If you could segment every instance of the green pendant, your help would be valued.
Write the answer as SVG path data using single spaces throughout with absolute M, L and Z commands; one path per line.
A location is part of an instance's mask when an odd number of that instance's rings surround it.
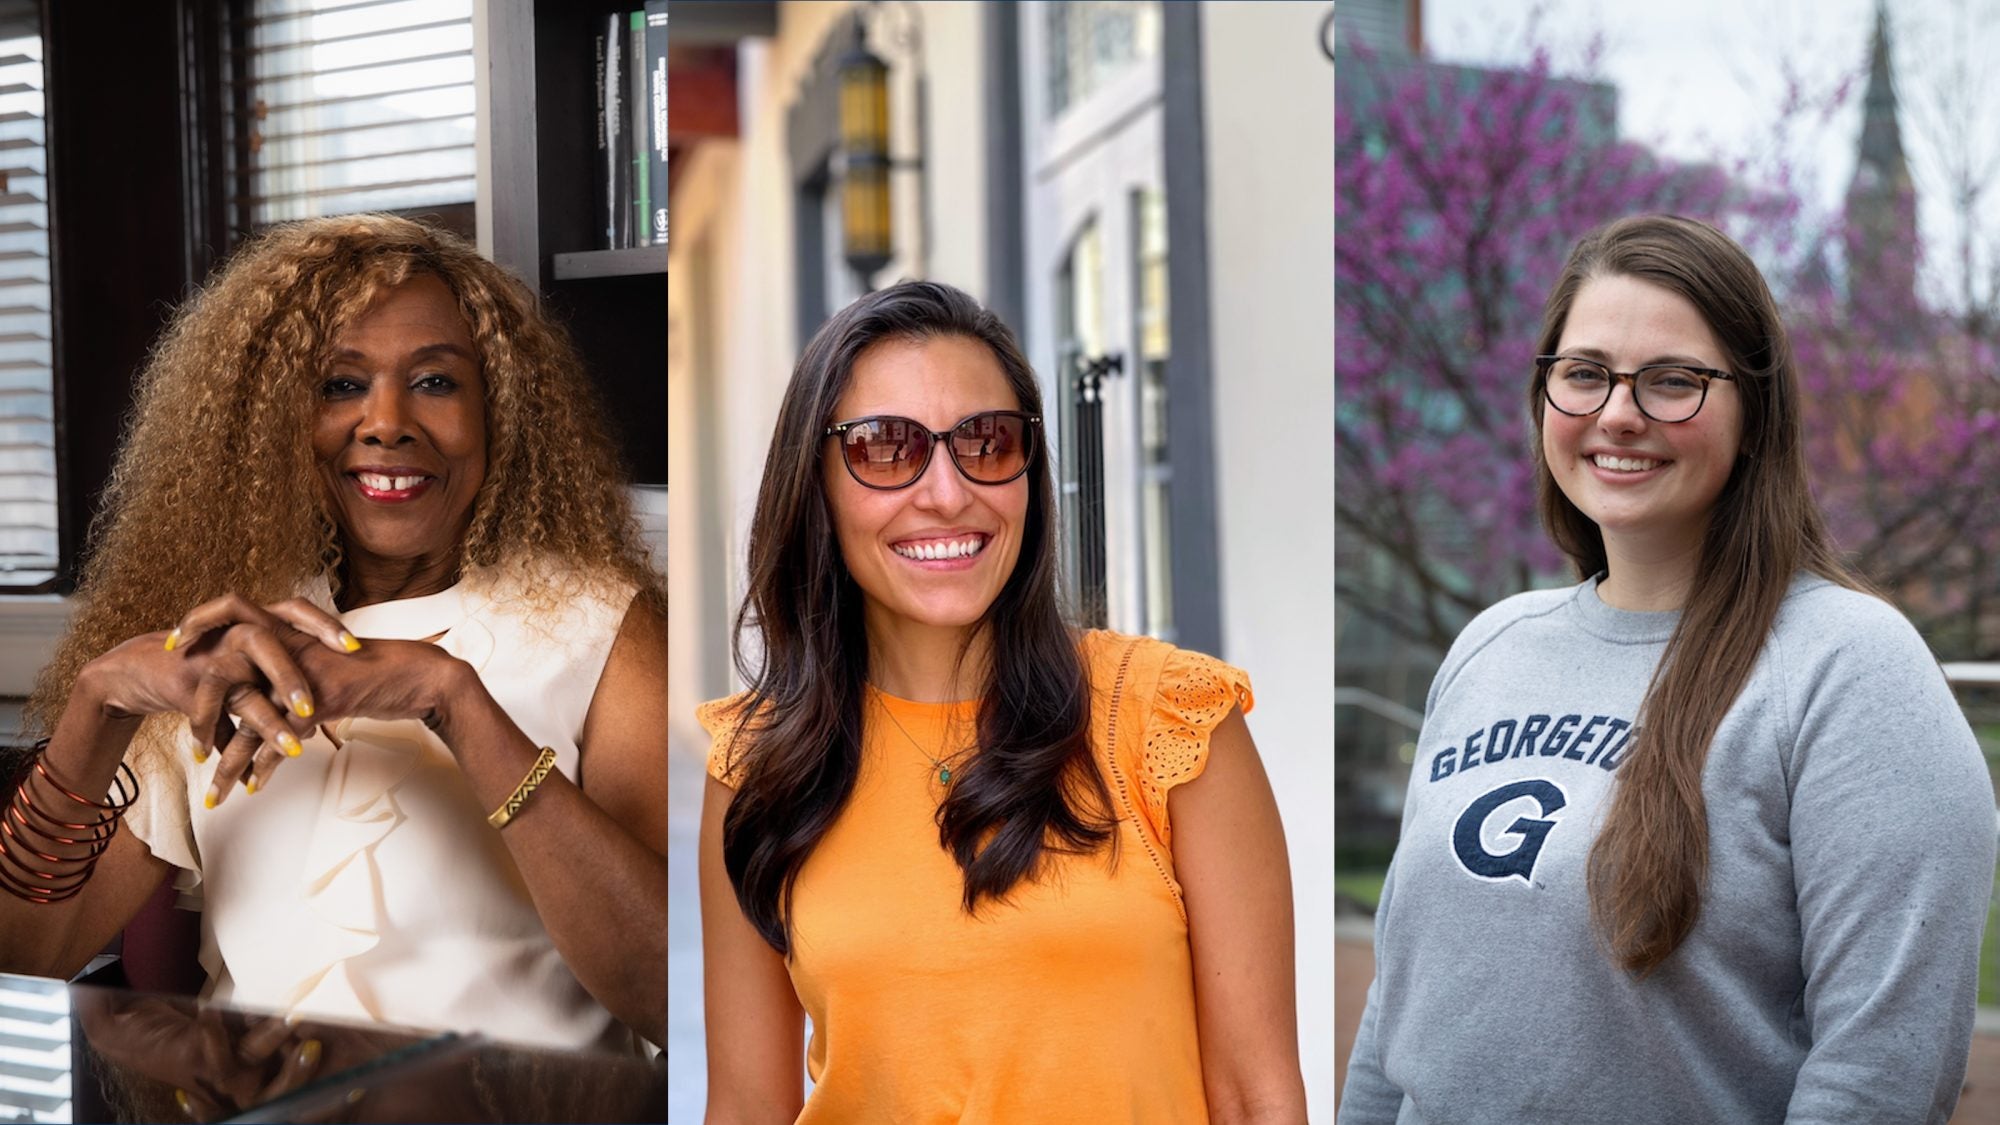
M 939 773 L 939 779 L 942 784 L 949 785 L 951 778 L 951 770 L 947 767 L 941 767 Z

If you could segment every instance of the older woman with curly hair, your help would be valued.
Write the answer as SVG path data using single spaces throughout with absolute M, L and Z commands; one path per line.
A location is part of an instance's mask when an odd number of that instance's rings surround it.
M 660 1044 L 666 1013 L 665 604 L 573 350 L 520 283 L 453 236 L 391 216 L 353 216 L 286 225 L 246 246 L 175 318 L 140 379 L 134 416 L 94 530 L 71 630 L 36 687 L 28 718 L 48 738 L 13 788 L 0 826 L 0 969 L 66 977 L 80 970 L 168 879 L 201 913 L 200 957 L 210 998 L 302 1015 L 457 1029 L 557 1046 Z

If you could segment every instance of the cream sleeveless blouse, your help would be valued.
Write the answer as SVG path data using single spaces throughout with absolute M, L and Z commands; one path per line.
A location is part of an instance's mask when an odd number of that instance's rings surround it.
M 140 803 L 127 814 L 126 827 L 179 870 L 180 905 L 202 911 L 200 959 L 209 979 L 205 998 L 316 1017 L 478 1031 L 500 1039 L 564 1048 L 596 1045 L 637 1052 L 643 1043 L 586 992 L 559 955 L 510 856 L 443 741 L 417 721 L 343 720 L 305 740 L 303 756 L 286 760 L 254 796 L 238 788 L 214 811 L 202 806 L 220 754 L 197 766 L 185 720 L 175 734 L 175 753 L 147 760 Z M 560 772 L 578 781 L 580 730 L 633 591 L 630 587 L 574 598 L 556 615 L 532 619 L 471 578 L 437 594 L 364 607 L 339 616 L 360 639 L 436 640 L 440 647 L 472 665 L 493 697 L 534 743 L 555 749 Z

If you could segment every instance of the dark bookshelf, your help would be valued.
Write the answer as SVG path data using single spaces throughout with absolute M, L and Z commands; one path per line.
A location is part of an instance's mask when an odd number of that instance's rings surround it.
M 642 247 L 605 250 L 590 250 L 553 254 L 551 266 L 553 277 L 560 281 L 633 276 L 664 275 L 667 268 L 667 246 L 660 244 Z
M 492 149 L 491 190 L 493 257 L 537 285 L 550 312 L 566 325 L 599 389 L 628 467 L 639 483 L 663 485 L 667 482 L 667 271 L 665 245 L 603 250 L 594 176 L 596 160 L 593 39 L 605 13 L 638 9 L 642 0 L 489 0 L 487 26 Z

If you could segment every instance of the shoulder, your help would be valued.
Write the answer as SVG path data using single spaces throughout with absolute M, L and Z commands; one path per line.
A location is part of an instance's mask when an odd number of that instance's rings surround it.
M 619 574 L 579 568 L 556 558 L 532 557 L 470 571 L 465 580 L 475 615 L 488 620 L 512 619 L 556 634 L 564 640 L 578 632 L 620 627 L 636 601 L 646 602 L 635 583 Z
M 1773 626 L 1774 631 L 1796 641 L 1815 636 L 1838 648 L 1858 643 L 1864 646 L 1922 644 L 1921 636 L 1900 610 L 1880 596 L 1840 585 L 1815 575 L 1803 575 L 1795 580 L 1782 602 Z
M 1247 713 L 1253 705 L 1249 676 L 1244 670 L 1208 655 L 1147 636 L 1122 634 L 1105 630 L 1091 630 L 1083 634 L 1082 645 L 1094 692 L 1112 691 L 1121 681 L 1146 694 L 1156 709 L 1207 711 L 1209 706 L 1226 704 L 1215 719 L 1218 723 L 1231 707 L 1239 706 Z
M 695 710 L 696 721 L 713 737 L 733 736 L 749 715 L 754 693 L 748 690 L 698 704 Z
M 615 620 L 616 624 L 597 690 L 599 694 L 612 693 L 645 699 L 649 707 L 657 705 L 657 696 L 664 692 L 668 668 L 669 643 L 666 616 L 646 597 L 629 597 L 622 607 L 606 606 L 607 620 Z
M 1440 689 L 1448 684 L 1456 674 L 1488 647 L 1522 624 L 1549 620 L 1575 599 L 1582 586 L 1572 585 L 1558 588 L 1531 590 L 1507 597 L 1477 614 L 1460 632 L 1448 650 L 1433 683 L 1431 697 L 1434 701 Z
M 1148 636 L 1125 634 L 1103 629 L 1091 629 L 1080 632 L 1079 645 L 1086 667 L 1094 678 L 1100 678 L 1102 673 L 1116 671 L 1118 667 L 1140 659 L 1154 659 L 1175 646 Z
M 1134 804 L 1144 829 L 1163 846 L 1172 846 L 1168 801 L 1171 791 L 1205 773 L 1217 731 L 1234 711 L 1250 712 L 1255 704 L 1248 675 L 1244 670 L 1202 653 L 1153 638 L 1093 630 L 1083 640 L 1091 671 L 1093 692 L 1104 707 L 1108 697 L 1123 693 L 1115 712 L 1136 736 L 1127 736 L 1125 727 L 1106 724 L 1100 733 L 1113 743 L 1100 749 L 1132 779 Z
M 1507 597 L 1477 614 L 1460 633 L 1453 643 L 1452 652 L 1476 649 L 1518 624 L 1551 616 L 1573 601 L 1582 589 L 1582 585 L 1570 585 L 1556 588 L 1530 590 Z
M 1845 587 L 1813 575 L 1797 579 L 1781 604 L 1772 628 L 1771 640 L 1794 682 L 1809 682 L 1813 679 L 1887 673 L 1942 681 L 1942 672 L 1925 639 L 1899 609 L 1877 595 Z
M 1895 606 L 1874 595 L 1817 579 L 1801 579 L 1785 597 L 1768 641 L 1765 664 L 1782 693 L 1791 726 L 1801 744 L 1819 745 L 1821 756 L 1864 752 L 1887 740 L 1904 747 L 1902 761 L 1913 746 L 1950 747 L 1985 777 L 1984 763 L 1962 709 L 1939 662 L 1918 630 Z

